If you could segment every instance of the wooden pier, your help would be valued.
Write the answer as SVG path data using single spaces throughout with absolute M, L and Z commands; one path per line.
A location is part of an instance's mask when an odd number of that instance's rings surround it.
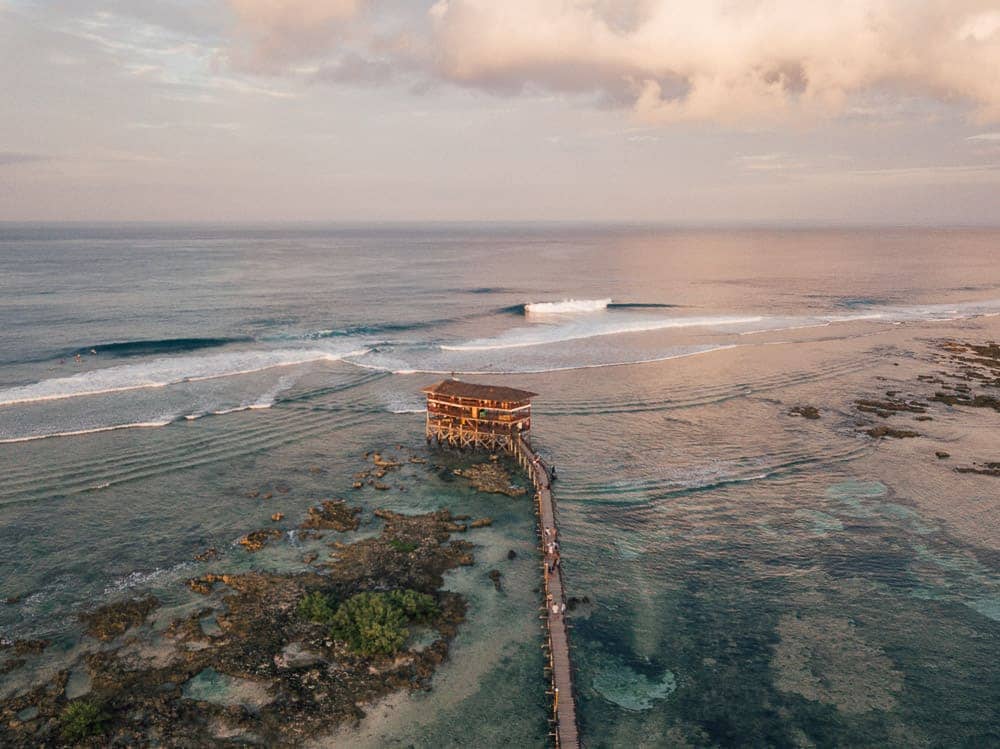
M 552 700 L 551 733 L 556 749 L 576 749 L 580 747 L 566 617 L 566 599 L 563 582 L 555 508 L 550 486 L 550 470 L 532 449 L 528 440 L 531 424 L 531 400 L 535 393 L 506 387 L 468 383 L 451 378 L 423 388 L 427 401 L 425 434 L 428 444 L 447 445 L 461 449 L 483 449 L 508 452 L 514 455 L 531 479 L 536 491 L 545 598 L 544 619 Z
M 513 452 L 521 465 L 531 478 L 536 490 L 539 530 L 543 552 L 542 562 L 546 605 L 544 618 L 547 632 L 548 667 L 551 677 L 553 738 L 556 749 L 581 747 L 576 716 L 576 703 L 569 647 L 568 628 L 565 613 L 566 600 L 562 574 L 558 531 L 554 504 L 550 484 L 550 470 L 522 436 L 513 442 Z

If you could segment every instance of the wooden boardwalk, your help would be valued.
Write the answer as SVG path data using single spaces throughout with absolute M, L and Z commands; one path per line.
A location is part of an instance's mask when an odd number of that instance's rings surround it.
M 527 471 L 535 487 L 538 505 L 539 529 L 543 552 L 543 572 L 546 606 L 544 618 L 546 624 L 548 653 L 552 687 L 554 742 L 557 749 L 580 747 L 569 645 L 568 630 L 565 613 L 566 598 L 563 582 L 555 508 L 549 482 L 549 470 L 522 437 L 518 437 L 514 446 L 514 452 L 523 468 Z

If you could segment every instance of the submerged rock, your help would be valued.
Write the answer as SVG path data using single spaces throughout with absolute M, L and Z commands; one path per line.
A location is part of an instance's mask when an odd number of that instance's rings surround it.
M 219 558 L 219 552 L 215 547 L 211 547 L 194 556 L 195 561 L 204 562 L 214 560 Z
M 499 462 L 489 462 L 475 465 L 465 469 L 455 469 L 453 473 L 468 480 L 474 488 L 481 492 L 502 494 L 513 497 L 523 496 L 528 492 L 525 488 L 513 485 L 509 474 Z
M 780 640 L 774 651 L 775 686 L 782 691 L 797 694 L 807 699 L 833 705 L 845 713 L 856 714 L 874 710 L 891 710 L 896 704 L 896 695 L 903 689 L 903 676 L 881 649 L 864 641 L 853 624 L 848 619 L 814 615 L 785 615 L 777 627 Z
M 41 639 L 7 640 L 0 638 L 0 652 L 9 651 L 13 654 L 18 656 L 27 655 L 36 655 L 41 653 L 51 644 L 49 640 Z
M 652 708 L 656 702 L 669 697 L 677 688 L 676 676 L 669 670 L 664 671 L 660 677 L 651 677 L 637 671 L 618 659 L 611 656 L 605 656 L 597 666 L 592 685 L 595 691 L 608 701 L 626 710 L 635 712 L 648 710 Z
M 501 585 L 502 573 L 496 569 L 489 571 L 488 576 L 493 583 L 494 587 L 496 591 L 501 591 L 502 587 Z

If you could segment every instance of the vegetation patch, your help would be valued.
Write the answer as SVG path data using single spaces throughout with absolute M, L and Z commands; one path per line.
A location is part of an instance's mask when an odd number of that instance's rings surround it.
M 68 703 L 60 716 L 60 734 L 63 739 L 72 742 L 76 742 L 102 734 L 109 717 L 98 703 L 88 700 L 82 699 Z
M 413 552 L 418 548 L 418 544 L 397 539 L 392 539 L 387 543 L 396 551 L 407 554 Z

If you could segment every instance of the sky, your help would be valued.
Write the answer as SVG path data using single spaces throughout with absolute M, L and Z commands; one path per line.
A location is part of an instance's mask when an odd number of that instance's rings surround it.
M 682 224 L 1000 224 L 1000 0 L 278 0 L 0 0 L 0 221 L 628 221 Z

